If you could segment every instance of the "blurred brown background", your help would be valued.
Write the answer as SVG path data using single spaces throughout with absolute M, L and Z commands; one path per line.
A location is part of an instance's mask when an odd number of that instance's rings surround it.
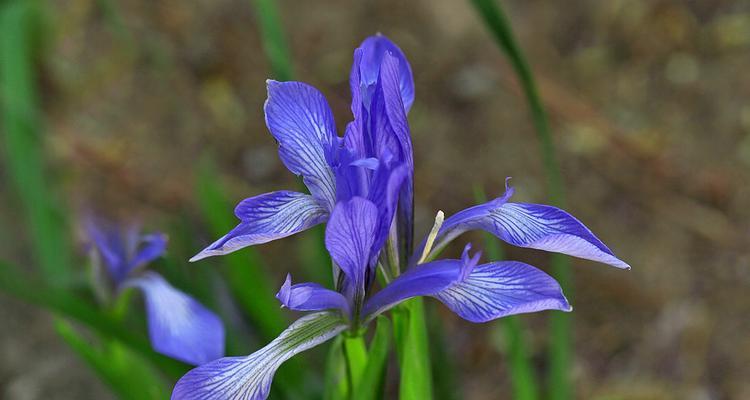
M 568 194 L 568 208 L 634 268 L 629 273 L 575 259 L 575 360 L 573 372 L 578 399 L 750 399 L 750 217 L 750 1 L 517 1 L 503 2 L 537 79 L 551 119 Z M 294 187 L 295 179 L 277 159 L 275 143 L 264 126 L 262 110 L 270 68 L 261 47 L 256 17 L 249 0 L 123 1 L 68 0 L 48 2 L 48 16 L 54 30 L 42 72 L 42 97 L 54 173 L 72 207 L 94 200 L 98 205 L 144 216 L 151 228 L 159 228 L 176 210 L 195 215 L 194 168 L 206 154 L 214 155 L 232 201 L 270 190 Z M 426 230 L 437 208 L 452 213 L 472 204 L 475 183 L 494 195 L 502 193 L 504 177 L 512 175 L 518 201 L 545 202 L 544 179 L 531 120 L 511 69 L 468 2 L 451 0 L 279 2 L 298 80 L 312 83 L 327 95 L 341 130 L 350 117 L 348 75 L 353 50 L 364 37 L 380 31 L 401 45 L 414 70 L 417 96 L 410 117 L 416 164 L 418 232 Z M 0 299 L 0 399 L 106 399 L 112 396 L 52 332 L 48 315 L 2 295 Z M 461 378 L 461 393 L 465 399 L 510 399 L 505 360 L 495 344 L 501 339 L 492 325 L 470 325 L 439 308 Z M 278 277 L 295 268 L 292 240 L 261 247 Z M 523 316 L 536 361 L 543 366 L 546 317 Z M 513 250 L 508 255 L 549 270 L 544 253 Z M 17 256 L 22 250 L 9 230 L 4 230 L 0 252 Z M 0 224 L 13 227 L 19 217 L 9 207 L 0 205 Z M 196 251 L 211 238 L 196 238 Z

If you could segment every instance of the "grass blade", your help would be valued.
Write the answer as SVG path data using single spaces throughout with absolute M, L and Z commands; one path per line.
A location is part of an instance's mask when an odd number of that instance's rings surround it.
M 392 330 L 391 324 L 387 317 L 379 316 L 377 319 L 377 327 L 372 342 L 368 351 L 368 360 L 360 382 L 355 390 L 353 398 L 359 400 L 374 400 L 378 398 L 382 398 L 383 388 L 383 381 L 386 363 L 388 359 L 388 354 L 390 349 Z
M 103 349 L 97 349 L 93 344 L 77 333 L 71 324 L 64 320 L 57 318 L 55 322 L 55 328 L 57 332 L 72 349 L 89 365 L 120 399 L 131 400 L 151 399 L 156 400 L 168 398 L 170 393 L 164 382 L 158 378 L 159 374 L 146 362 L 132 353 L 126 348 L 114 341 L 106 344 Z
M 438 304 L 427 304 L 427 319 L 429 326 L 430 339 L 432 346 L 432 363 L 431 370 L 434 377 L 434 392 L 436 400 L 457 400 L 461 398 L 460 391 L 461 388 L 456 376 L 456 367 L 454 359 L 449 351 L 449 347 L 447 341 L 445 328 L 438 314 Z
M 494 327 L 494 334 L 503 338 L 503 346 L 500 350 L 507 354 L 513 390 L 513 399 L 520 400 L 535 400 L 539 398 L 537 380 L 529 355 L 523 331 L 523 324 L 518 316 L 510 316 L 498 320 Z M 487 253 L 488 259 L 495 261 L 504 259 L 504 252 L 497 238 L 491 234 L 484 233 L 484 248 Z M 475 189 L 475 200 L 479 203 L 484 203 L 488 200 L 483 190 L 478 185 Z
M 346 400 L 348 395 L 349 389 L 347 378 L 347 372 L 345 367 L 346 363 L 344 359 L 343 346 L 343 338 L 340 334 L 331 344 L 329 350 L 326 361 L 324 384 L 325 384 L 323 398 L 325 400 Z
M 281 286 L 273 282 L 268 273 L 260 256 L 254 248 L 248 248 L 221 257 L 221 261 L 226 265 L 225 272 L 227 281 L 233 294 L 253 324 L 258 329 L 265 340 L 272 340 L 288 326 L 287 322 L 275 297 L 276 289 Z M 231 211 L 233 207 L 224 195 L 216 172 L 213 166 L 209 161 L 204 161 L 201 166 L 198 174 L 196 187 L 200 210 L 213 236 L 220 237 L 227 233 L 236 225 L 237 221 Z
M 420 297 L 407 301 L 394 308 L 392 313 L 394 326 L 394 332 L 400 367 L 400 380 L 399 399 L 404 400 L 428 400 L 433 398 L 430 356 L 423 301 Z
M 53 287 L 45 287 L 43 283 L 32 282 L 17 273 L 17 269 L 4 262 L 0 262 L 0 290 L 29 303 L 39 306 L 55 313 L 75 320 L 97 331 L 101 336 L 116 339 L 136 352 L 147 358 L 171 378 L 178 378 L 188 371 L 189 367 L 185 364 L 154 352 L 146 337 L 134 334 L 115 321 L 111 316 L 105 315 L 79 299 L 68 291 Z
M 257 16 L 257 21 L 259 24 L 262 42 L 264 51 L 271 65 L 272 72 L 275 79 L 282 81 L 287 81 L 292 79 L 294 74 L 290 55 L 284 35 L 277 6 L 275 0 L 252 0 Z
M 559 207 L 564 207 L 565 202 L 564 185 L 555 153 L 554 144 L 550 131 L 547 115 L 542 104 L 533 75 L 515 39 L 509 22 L 503 10 L 495 0 L 471 0 L 501 49 L 507 56 L 520 82 L 527 101 L 540 145 L 540 152 L 547 180 L 548 194 L 550 203 Z M 571 316 L 562 312 L 551 312 L 550 322 L 549 379 L 549 400 L 565 400 L 573 398 L 573 390 L 569 374 L 572 349 Z M 572 295 L 571 286 L 572 276 L 569 259 L 560 255 L 553 255 L 550 260 L 554 276 L 570 300 Z
M 61 286 L 72 282 L 71 257 L 69 243 L 62 213 L 55 206 L 60 203 L 48 189 L 49 183 L 44 174 L 43 142 L 36 90 L 36 80 L 34 60 L 34 28 L 39 23 L 35 1 L 5 1 L 0 8 L 0 110 L 3 122 L 5 157 L 8 172 L 21 204 L 30 233 L 36 260 L 45 281 L 56 286 Z
M 273 283 L 260 256 L 254 248 L 248 248 L 220 257 L 225 267 L 223 271 L 232 294 L 254 326 L 258 329 L 264 341 L 271 341 L 288 326 L 287 320 L 275 297 L 276 288 L 281 286 Z M 218 176 L 212 164 L 207 159 L 200 167 L 196 186 L 200 208 L 214 236 L 219 237 L 225 234 L 235 226 L 237 221 L 230 211 L 232 207 L 223 193 Z M 310 394 L 299 390 L 305 380 L 310 378 L 303 362 L 298 357 L 286 362 L 278 371 L 273 387 L 293 398 L 309 398 Z

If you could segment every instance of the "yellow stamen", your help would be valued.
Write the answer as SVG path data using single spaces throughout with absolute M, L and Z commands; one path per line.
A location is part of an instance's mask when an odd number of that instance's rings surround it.
M 432 247 L 444 220 L 444 213 L 439 210 L 436 215 L 434 224 L 427 238 L 424 249 L 420 258 L 417 264 L 421 264 L 427 257 L 432 249 Z

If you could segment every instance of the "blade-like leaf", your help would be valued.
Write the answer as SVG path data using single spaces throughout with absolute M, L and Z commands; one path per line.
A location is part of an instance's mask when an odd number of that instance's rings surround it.
M 274 78 L 280 81 L 290 81 L 293 77 L 293 71 L 292 64 L 280 19 L 279 12 L 275 0 L 251 0 L 253 1 L 257 22 L 259 23 L 262 42 L 264 51 L 270 63 Z
M 360 385 L 368 360 L 367 350 L 363 335 L 352 335 L 344 334 L 343 344 L 344 354 L 347 367 L 347 377 L 350 387 L 356 390 Z
M 231 254 L 225 255 L 211 262 L 221 261 L 226 265 L 223 271 L 232 294 L 255 328 L 259 330 L 264 340 L 271 340 L 286 328 L 286 319 L 275 297 L 276 290 L 279 285 L 273 283 L 267 272 L 262 259 L 254 248 L 246 248 Z M 197 179 L 197 194 L 201 210 L 214 236 L 221 236 L 230 230 L 236 222 L 231 212 L 232 208 L 223 193 L 218 176 L 210 160 L 206 159 L 202 164 Z M 283 392 L 299 392 L 299 388 L 309 375 L 300 359 L 291 359 L 278 371 L 275 386 L 280 386 Z M 298 396 L 304 396 L 304 392 L 300 392 Z
M 279 285 L 271 280 L 260 256 L 254 248 L 248 248 L 232 254 L 224 255 L 219 259 L 227 265 L 224 270 L 227 281 L 233 294 L 249 318 L 261 333 L 265 340 L 271 340 L 287 327 L 286 320 L 274 296 Z M 223 193 L 218 175 L 210 162 L 206 160 L 201 165 L 198 176 L 196 186 L 200 209 L 210 229 L 212 235 L 218 237 L 225 234 L 235 226 L 236 221 L 231 211 L 233 209 Z
M 382 397 L 384 376 L 385 368 L 390 348 L 392 331 L 391 324 L 387 317 L 381 315 L 377 319 L 377 324 L 376 331 L 369 349 L 367 357 L 367 363 L 362 375 L 359 383 L 355 388 L 353 399 L 364 400 L 374 400 Z
M 393 309 L 394 335 L 396 339 L 396 345 L 401 371 L 399 396 L 400 400 L 428 400 L 433 398 L 428 337 L 426 327 L 423 302 L 421 298 L 416 298 L 407 301 Z
M 324 384 L 325 384 L 323 398 L 325 400 L 346 400 L 348 395 L 349 389 L 347 379 L 346 363 L 343 351 L 343 337 L 339 336 L 331 343 L 326 361 L 325 377 Z
M 99 349 L 82 336 L 65 320 L 58 318 L 55 322 L 55 328 L 57 332 L 65 341 L 100 377 L 120 399 L 128 400 L 155 399 L 153 400 L 164 399 L 169 396 L 169 390 L 159 376 L 158 372 L 150 365 L 118 343 L 113 341 L 108 343 L 104 349 Z
M 150 360 L 170 377 L 176 378 L 184 374 L 189 368 L 185 364 L 154 352 L 147 339 L 143 336 L 134 334 L 118 323 L 110 316 L 103 314 L 75 296 L 68 291 L 46 286 L 39 282 L 31 282 L 17 272 L 17 270 L 6 263 L 0 261 L 0 290 L 12 295 L 22 300 L 41 307 L 58 314 L 78 321 L 97 331 L 102 336 L 116 339 L 122 343 Z
M 547 181 L 549 201 L 553 205 L 564 209 L 565 203 L 564 185 L 555 153 L 554 142 L 551 135 L 547 115 L 544 108 L 532 73 L 515 39 L 509 22 L 503 10 L 495 0 L 471 0 L 489 30 L 493 35 L 502 51 L 506 54 L 520 82 L 531 112 L 533 121 L 540 144 L 540 152 Z M 550 372 L 549 377 L 549 398 L 553 400 L 566 400 L 574 397 L 569 373 L 572 348 L 571 316 L 560 312 L 554 312 L 551 316 L 550 332 L 551 336 L 551 345 L 549 353 Z M 569 258 L 558 255 L 552 255 L 551 260 L 553 275 L 569 298 L 572 294 L 572 276 Z
M 50 181 L 45 175 L 43 157 L 42 119 L 38 110 L 34 61 L 33 30 L 37 22 L 37 2 L 21 1 L 4 1 L 0 7 L 0 117 L 2 121 L 3 145 L 7 171 L 26 220 L 34 249 L 33 254 L 46 282 L 59 286 L 72 282 L 71 256 L 68 238 L 62 212 L 57 208 L 60 202 L 50 190 Z

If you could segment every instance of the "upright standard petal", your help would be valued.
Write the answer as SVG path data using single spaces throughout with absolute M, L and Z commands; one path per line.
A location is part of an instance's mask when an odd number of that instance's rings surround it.
M 556 252 L 604 263 L 620 268 L 629 269 L 629 265 L 621 260 L 583 224 L 567 212 L 552 206 L 521 203 L 508 203 L 507 200 L 512 192 L 512 188 L 504 196 L 486 203 L 466 209 L 446 219 L 442 227 L 432 253 L 437 252 L 453 239 L 464 232 L 475 229 L 481 229 L 489 232 L 506 242 L 516 246 Z
M 121 232 L 119 228 L 108 222 L 94 217 L 88 217 L 85 223 L 85 226 L 88 236 L 104 263 L 111 279 L 116 283 L 120 283 L 126 278 L 130 268 L 126 236 Z
M 383 35 L 377 34 L 364 40 L 360 46 L 355 52 L 354 62 L 350 76 L 350 83 L 353 93 L 353 97 L 356 97 L 355 90 L 365 91 L 376 83 L 378 79 L 383 58 L 387 53 L 398 60 L 399 69 L 398 74 L 398 86 L 404 109 L 408 112 L 414 100 L 414 83 L 412 70 L 404 54 L 396 44 Z
M 510 261 L 488 263 L 474 267 L 467 276 L 434 295 L 438 299 L 461 317 L 472 322 L 485 322 L 509 315 L 547 310 L 572 311 L 559 285 L 554 279 L 542 271 L 521 262 Z
M 397 85 L 398 77 L 399 60 L 389 54 L 384 54 L 382 62 L 379 79 L 371 110 L 371 133 L 376 143 L 383 147 L 378 150 L 380 155 L 389 151 L 396 157 L 397 161 L 405 163 L 407 170 L 407 175 L 401 188 L 396 221 L 399 251 L 403 263 L 413 250 L 413 196 L 414 186 L 413 182 L 414 168 L 413 153 L 409 127 Z
M 377 228 L 373 247 L 377 249 L 381 248 L 386 240 L 392 224 L 396 211 L 398 207 L 399 195 L 404 185 L 408 178 L 408 167 L 403 163 L 397 164 L 387 156 L 385 160 L 381 160 L 377 169 L 374 173 L 368 194 L 368 199 L 376 205 L 379 213 L 378 220 L 378 228 Z
M 155 233 L 153 234 L 146 235 L 141 238 L 140 243 L 132 260 L 130 261 L 131 269 L 150 262 L 162 256 L 166 250 L 167 242 L 167 236 L 161 233 Z
M 292 285 L 291 276 L 287 274 L 287 278 L 276 296 L 283 306 L 295 311 L 312 311 L 339 310 L 348 316 L 350 312 L 347 299 L 340 293 L 326 288 L 316 283 L 304 283 Z
M 197 368 L 189 372 L 178 381 L 172 393 L 172 400 L 262 400 L 268 397 L 274 374 L 281 364 L 296 354 L 316 346 L 334 337 L 347 328 L 346 321 L 334 313 L 323 312 L 308 315 L 296 321 L 279 336 L 265 347 L 246 357 L 229 357 L 220 359 Z
M 279 191 L 264 194 L 243 200 L 235 209 L 235 214 L 242 222 L 230 232 L 189 260 L 196 261 L 211 256 L 226 254 L 251 245 L 260 244 L 288 236 L 307 229 L 325 221 L 328 216 L 328 211 L 312 196 L 301 193 L 289 191 Z
M 367 267 L 370 260 L 377 255 L 373 248 L 378 219 L 378 211 L 376 206 L 370 201 L 360 197 L 354 197 L 350 201 L 337 204 L 329 219 L 326 229 L 325 244 L 333 260 L 341 269 L 354 287 L 352 289 L 359 294 L 363 294 Z
M 160 353 L 193 365 L 200 365 L 218 359 L 224 355 L 225 332 L 221 320 L 211 311 L 189 296 L 173 287 L 157 273 L 147 272 L 143 276 L 130 279 L 123 284 L 127 287 L 137 287 L 144 292 L 148 321 L 149 336 L 153 348 Z
M 323 95 L 316 88 L 300 82 L 278 82 L 270 79 L 267 83 L 268 89 L 268 98 L 264 107 L 267 127 L 278 142 L 280 158 L 291 172 L 303 176 L 304 182 L 314 197 L 322 202 L 330 211 L 335 203 L 335 183 L 331 167 L 334 157 L 335 146 L 337 142 L 335 123 L 329 106 Z

